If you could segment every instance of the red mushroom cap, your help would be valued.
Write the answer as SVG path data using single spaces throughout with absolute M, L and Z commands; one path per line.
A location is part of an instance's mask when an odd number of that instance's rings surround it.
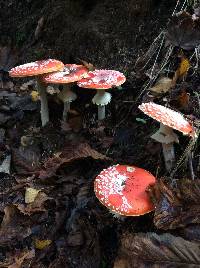
M 154 176 L 145 170 L 134 166 L 116 165 L 102 171 L 96 178 L 94 184 L 94 188 L 96 196 L 100 202 L 112 211 L 121 215 L 130 216 L 138 216 L 143 215 L 155 209 L 147 194 L 146 189 L 149 185 L 154 184 L 156 180 Z
M 114 86 L 119 86 L 125 82 L 126 80 L 126 78 L 121 72 L 113 70 L 94 70 L 96 71 L 92 71 L 88 72 L 88 77 L 83 79 L 82 79 L 77 83 L 79 87 L 85 88 L 100 89 L 108 89 L 113 87 Z
M 64 66 L 64 64 L 60 61 L 53 59 L 47 59 L 49 60 L 44 60 L 32 62 L 17 66 L 18 67 L 13 68 L 9 71 L 9 75 L 12 77 L 20 77 L 33 76 L 40 75 L 46 73 L 57 71 L 63 68 Z
M 138 108 L 146 114 L 159 122 L 160 122 L 165 125 L 177 130 L 183 133 L 192 137 L 196 136 L 195 135 L 195 131 L 192 125 L 185 119 L 183 115 L 175 111 L 165 107 L 161 105 L 156 104 L 152 102 L 148 102 L 150 103 L 145 103 L 141 104 Z
M 88 71 L 88 70 L 85 66 L 81 65 L 71 64 L 66 64 L 63 70 L 58 72 L 53 72 L 55 73 L 48 74 L 43 77 L 43 81 L 47 83 L 56 83 L 54 84 L 70 83 L 75 82 L 81 79 L 87 75 Z

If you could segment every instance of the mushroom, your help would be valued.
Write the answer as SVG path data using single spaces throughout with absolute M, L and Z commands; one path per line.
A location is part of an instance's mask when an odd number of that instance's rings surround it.
M 150 103 L 145 103 L 141 104 L 138 108 L 146 114 L 159 122 L 160 122 L 160 129 L 153 135 L 150 137 L 157 141 L 161 143 L 162 143 L 163 154 L 165 162 L 166 170 L 170 171 L 174 164 L 175 160 L 175 156 L 173 143 L 176 142 L 178 143 L 178 139 L 177 135 L 173 132 L 173 128 L 181 132 L 186 135 L 193 137 L 197 136 L 196 135 L 195 130 L 191 124 L 185 119 L 183 115 L 175 111 L 165 107 L 161 105 L 156 104 L 152 102 L 148 102 Z
M 158 131 L 151 136 L 151 138 L 158 142 L 160 142 L 162 145 L 163 154 L 165 163 L 166 170 L 169 171 L 171 170 L 174 164 L 175 160 L 175 153 L 173 144 L 174 142 L 179 143 L 179 141 L 178 137 L 176 133 L 174 133 L 173 129 L 160 123 L 160 127 Z
M 37 84 L 37 89 L 39 93 L 40 97 L 41 105 L 41 116 L 42 126 L 45 126 L 49 121 L 49 115 L 47 98 L 46 91 L 44 84 L 42 81 L 42 75 L 46 73 L 57 71 L 62 69 L 64 65 L 62 62 L 54 59 L 47 59 L 49 60 L 45 60 L 37 61 L 33 62 L 17 66 L 17 67 L 13 68 L 9 71 L 9 75 L 12 77 L 19 77 L 36 76 Z
M 112 166 L 100 172 L 100 173 L 96 178 L 94 184 L 94 189 L 96 196 L 103 205 L 113 212 L 120 215 L 131 216 L 138 216 L 143 215 L 150 212 L 154 210 L 154 206 L 149 197 L 146 191 L 147 187 L 156 182 L 156 178 L 152 174 L 145 170 L 134 166 L 121 165 L 117 164 L 119 165 Z
M 71 64 L 66 64 L 63 70 L 61 71 L 48 74 L 43 77 L 43 81 L 47 83 L 64 84 L 63 89 L 58 95 L 58 98 L 63 101 L 64 105 L 63 116 L 63 121 L 66 121 L 68 112 L 70 109 L 70 103 L 76 99 L 77 95 L 73 92 L 71 91 L 71 87 L 70 83 L 76 82 L 77 81 L 87 76 L 88 70 L 85 66 L 81 65 Z
M 118 71 L 112 70 L 94 70 L 96 71 L 92 71 L 88 72 L 88 77 L 83 79 L 82 79 L 77 83 L 79 87 L 86 88 L 97 89 L 97 92 L 92 101 L 94 104 L 98 105 L 98 120 L 103 120 L 105 117 L 105 107 L 111 100 L 111 94 L 107 92 L 104 90 L 109 89 L 115 86 L 119 86 L 124 83 L 126 79 L 124 75 Z

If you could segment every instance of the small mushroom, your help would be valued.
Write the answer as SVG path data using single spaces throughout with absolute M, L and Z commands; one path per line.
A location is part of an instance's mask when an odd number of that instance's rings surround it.
M 174 142 L 179 143 L 179 141 L 178 137 L 176 133 L 174 133 L 173 129 L 160 123 L 160 127 L 158 131 L 150 137 L 156 141 L 161 143 L 162 145 L 163 154 L 165 163 L 166 170 L 169 171 L 171 170 L 174 165 L 175 161 L 175 157 Z
M 171 170 L 172 166 L 175 161 L 175 155 L 173 146 L 173 142 L 178 142 L 178 138 L 174 132 L 173 133 L 173 129 L 175 129 L 190 137 L 195 138 L 196 134 L 195 130 L 191 124 L 185 119 L 183 115 L 175 111 L 165 107 L 161 105 L 156 104 L 152 102 L 148 102 L 150 103 L 145 103 L 141 104 L 138 108 L 146 114 L 161 123 L 161 124 L 160 128 L 158 132 L 151 137 L 161 143 L 162 143 L 165 162 L 166 167 L 167 171 Z
M 94 189 L 96 196 L 103 205 L 113 212 L 120 215 L 129 216 L 138 216 L 143 215 L 150 212 L 154 210 L 154 206 L 149 197 L 146 191 L 147 187 L 156 183 L 156 178 L 152 174 L 145 170 L 134 166 L 120 165 L 115 165 L 103 170 L 96 178 L 94 184 Z
M 43 77 L 43 81 L 46 83 L 63 84 L 63 90 L 58 94 L 58 98 L 64 103 L 63 117 L 63 121 L 66 121 L 68 112 L 70 110 L 70 106 L 71 102 L 75 100 L 78 97 L 75 93 L 71 91 L 71 83 L 75 82 L 87 76 L 88 70 L 87 68 L 82 65 L 70 64 L 66 64 L 63 70 L 61 71 L 52 73 L 47 75 Z
M 79 87 L 86 88 L 97 89 L 97 92 L 92 101 L 94 104 L 98 105 L 98 120 L 103 120 L 105 117 L 105 107 L 111 100 L 111 94 L 107 92 L 105 92 L 106 89 L 110 89 L 115 86 L 119 86 L 124 83 L 126 79 L 124 75 L 118 71 L 112 70 L 94 70 L 96 71 L 92 71 L 88 72 L 88 77 L 83 79 L 82 79 L 77 83 Z
M 37 81 L 37 89 L 39 93 L 40 97 L 41 105 L 41 116 L 42 126 L 46 125 L 49 121 L 48 101 L 47 100 L 46 90 L 44 84 L 42 80 L 42 75 L 51 72 L 57 71 L 62 69 L 64 65 L 62 62 L 54 59 L 47 59 L 49 60 L 45 60 L 37 61 L 33 62 L 17 66 L 17 67 L 13 68 L 9 71 L 9 75 L 12 77 L 20 77 L 35 76 Z

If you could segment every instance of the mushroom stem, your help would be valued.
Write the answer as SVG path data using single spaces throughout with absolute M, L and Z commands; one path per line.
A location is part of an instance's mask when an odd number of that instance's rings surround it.
M 98 105 L 98 120 L 103 120 L 105 117 L 105 105 Z
M 168 171 L 170 171 L 174 165 L 175 161 L 175 153 L 173 143 L 169 143 L 169 144 L 162 143 L 162 147 L 164 160 L 166 169 Z
M 160 123 L 160 127 L 158 131 L 150 137 L 153 139 L 162 144 L 163 155 L 166 169 L 169 172 L 172 168 L 174 166 L 175 160 L 175 154 L 174 147 L 173 143 L 175 142 L 178 143 L 178 137 L 174 132 L 172 128 L 162 124 L 163 123 Z
M 63 121 L 66 121 L 68 116 L 68 113 L 70 109 L 70 103 L 76 99 L 77 97 L 77 96 L 72 90 L 71 92 L 71 88 L 69 84 L 65 84 L 63 87 L 63 90 L 58 94 L 58 98 L 63 101 L 64 105 L 63 114 Z
M 70 109 L 70 102 L 64 102 L 63 115 L 63 121 L 66 122 L 68 117 L 68 113 Z
M 41 108 L 40 112 L 41 114 L 41 118 L 42 126 L 45 126 L 49 121 L 49 115 L 48 104 L 46 90 L 45 86 L 41 79 L 41 77 L 38 77 L 36 78 L 37 82 L 37 89 L 40 96 Z
M 93 98 L 92 101 L 94 104 L 98 105 L 98 120 L 102 120 L 105 119 L 105 106 L 110 102 L 111 98 L 111 94 L 107 92 L 106 93 L 104 89 L 99 89 Z

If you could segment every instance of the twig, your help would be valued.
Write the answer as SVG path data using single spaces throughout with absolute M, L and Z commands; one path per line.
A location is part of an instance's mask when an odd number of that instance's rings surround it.
M 190 174 L 193 181 L 195 178 L 194 169 L 193 169 L 192 154 L 194 154 L 190 152 L 188 155 L 188 164 L 190 172 Z

